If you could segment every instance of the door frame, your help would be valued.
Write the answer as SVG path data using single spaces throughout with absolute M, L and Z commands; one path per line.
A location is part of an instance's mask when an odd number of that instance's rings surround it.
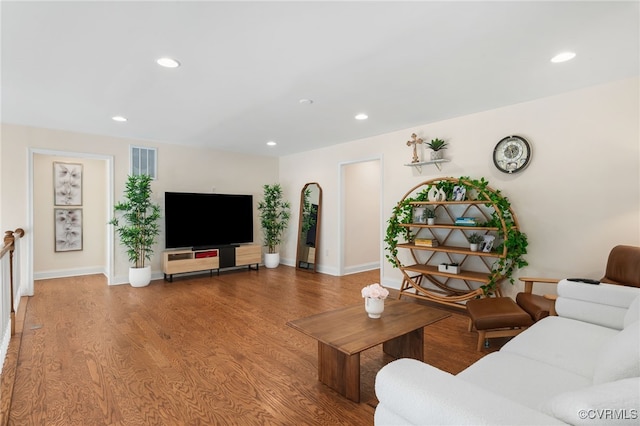
M 34 233 L 32 232 L 34 225 L 34 211 L 35 207 L 34 192 L 34 156 L 39 155 L 69 157 L 71 158 L 86 159 L 103 160 L 107 162 L 107 180 L 106 184 L 107 210 L 107 217 L 111 217 L 114 201 L 114 157 L 110 155 L 103 155 L 79 152 L 32 148 L 29 148 L 28 161 L 28 192 L 27 209 L 28 213 L 27 228 L 32 231 L 27 233 L 27 267 L 26 288 L 21 289 L 24 296 L 34 296 Z M 105 232 L 107 248 L 107 254 L 105 275 L 107 276 L 107 284 L 111 285 L 114 274 L 114 257 L 113 253 L 114 241 L 113 233 L 107 230 L 107 224 L 105 224 Z

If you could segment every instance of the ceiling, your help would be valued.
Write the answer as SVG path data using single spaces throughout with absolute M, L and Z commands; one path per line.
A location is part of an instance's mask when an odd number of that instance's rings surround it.
M 475 2 L 272 2 L 268 1 L 248 2 L 1 2 L 2 122 L 149 141 L 208 147 L 215 149 L 271 156 L 280 156 L 336 144 L 569 91 L 575 89 L 639 75 L 640 33 L 638 1 L 626 2 Z M 550 57 L 566 49 L 577 53 L 575 60 L 560 64 L 550 63 Z M 163 55 L 175 58 L 183 65 L 175 69 L 160 68 L 154 61 Z M 126 116 L 126 124 L 111 120 L 114 115 Z M 369 120 L 354 120 L 357 113 L 368 113 Z M 278 143 L 274 148 L 265 145 L 270 139 Z M 313 99 L 313 104 L 300 103 L 301 99 Z

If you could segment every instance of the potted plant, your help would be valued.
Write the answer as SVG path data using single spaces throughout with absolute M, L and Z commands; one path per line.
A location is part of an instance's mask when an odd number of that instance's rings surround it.
M 263 200 L 259 202 L 258 207 L 264 238 L 264 245 L 269 249 L 265 255 L 265 259 L 264 263 L 266 268 L 276 268 L 279 264 L 279 254 L 277 250 L 280 243 L 281 243 L 284 232 L 287 228 L 290 215 L 290 203 L 283 200 L 282 188 L 279 184 L 267 185 L 263 186 L 264 192 L 264 196 Z
M 478 251 L 478 245 L 484 241 L 484 236 L 478 233 L 472 233 L 468 238 L 468 240 L 470 244 L 470 250 L 476 252 L 474 251 Z
M 432 139 L 429 143 L 425 144 L 432 150 L 431 155 L 431 160 L 442 159 L 442 154 L 441 150 L 446 149 L 448 143 L 441 139 L 435 138 L 436 139 Z
M 365 287 L 361 290 L 361 294 L 365 301 L 365 310 L 370 318 L 379 318 L 384 310 L 384 300 L 389 296 L 389 291 L 378 283 L 374 283 Z
M 151 271 L 150 266 L 145 266 L 145 261 L 150 260 L 153 253 L 152 248 L 159 233 L 158 220 L 160 216 L 160 206 L 151 202 L 152 191 L 150 187 L 151 177 L 147 175 L 128 176 L 124 196 L 125 200 L 116 204 L 114 208 L 114 216 L 108 223 L 114 225 L 120 239 L 121 244 L 126 248 L 129 261 L 134 265 L 129 268 L 129 280 L 131 285 L 135 287 L 142 287 L 148 285 L 151 279 Z
M 425 215 L 427 219 L 427 224 L 430 225 L 434 225 L 435 223 L 435 210 L 430 208 L 426 208 L 425 213 Z

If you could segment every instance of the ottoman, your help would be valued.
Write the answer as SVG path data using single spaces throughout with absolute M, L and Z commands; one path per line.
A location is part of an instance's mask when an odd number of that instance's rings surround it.
M 509 297 L 490 297 L 470 300 L 465 304 L 470 318 L 469 325 L 469 331 L 477 330 L 478 334 L 478 339 L 477 350 L 480 351 L 484 341 L 489 338 L 515 336 L 534 323 L 531 316 L 521 308 Z

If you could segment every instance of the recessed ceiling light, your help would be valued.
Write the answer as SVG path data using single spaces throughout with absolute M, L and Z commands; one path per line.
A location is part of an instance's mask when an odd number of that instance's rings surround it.
M 268 141 L 266 144 L 269 146 L 275 146 L 278 144 L 274 141 Z
M 313 103 L 313 101 L 314 100 L 310 99 L 302 98 L 304 99 L 300 99 L 299 102 L 300 104 L 304 104 L 309 105 Z
M 114 116 L 113 115 L 112 120 L 119 122 L 126 122 L 127 120 L 128 119 L 122 116 Z
M 176 68 L 180 66 L 180 63 L 176 60 L 171 58 L 165 57 L 161 58 L 160 58 L 156 61 L 158 65 L 168 68 Z
M 355 119 L 360 120 L 364 120 L 368 119 L 368 115 L 363 113 L 362 113 L 355 115 Z
M 563 52 L 558 54 L 551 59 L 552 64 L 553 63 L 560 63 L 568 61 L 572 59 L 576 56 L 576 53 L 567 51 L 568 52 Z

